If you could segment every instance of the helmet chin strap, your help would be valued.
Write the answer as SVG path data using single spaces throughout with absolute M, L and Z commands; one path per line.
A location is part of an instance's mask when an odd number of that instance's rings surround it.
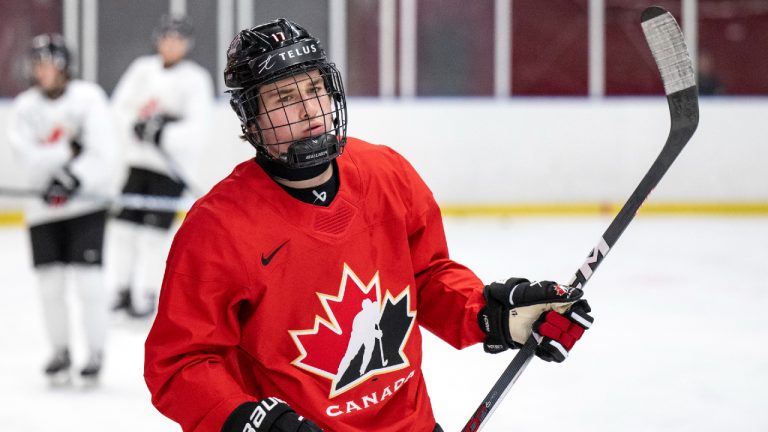
M 329 161 L 312 166 L 300 168 L 290 168 L 284 164 L 277 161 L 273 158 L 264 154 L 263 150 L 259 149 L 255 160 L 270 177 L 275 177 L 291 181 L 296 181 L 307 180 L 318 176 L 323 173 L 327 169 L 331 162 Z
M 286 164 L 292 168 L 301 168 L 316 165 L 333 159 L 339 155 L 341 151 L 339 143 L 335 135 L 326 133 L 321 135 L 300 139 L 295 141 L 289 146 L 286 158 Z
M 331 161 L 341 154 L 342 146 L 335 135 L 326 133 L 319 136 L 314 136 L 294 141 L 289 147 L 287 153 L 278 158 L 268 153 L 267 149 L 259 143 L 261 138 L 255 134 L 249 132 L 242 126 L 244 137 L 257 151 L 256 161 L 270 176 L 292 181 L 298 181 L 311 179 L 325 172 Z

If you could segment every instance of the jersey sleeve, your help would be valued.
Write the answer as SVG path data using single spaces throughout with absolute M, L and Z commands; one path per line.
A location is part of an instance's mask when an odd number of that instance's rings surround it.
M 421 325 L 448 343 L 457 348 L 463 348 L 482 341 L 484 336 L 477 322 L 477 314 L 485 303 L 482 293 L 484 285 L 470 269 L 452 260 L 449 254 L 440 210 L 430 190 L 413 168 L 405 159 L 401 158 L 403 177 L 408 180 L 407 187 L 403 190 L 410 190 L 406 205 L 409 210 L 408 221 L 408 236 L 412 262 L 418 291 L 418 316 Z
M 48 145 L 39 145 L 32 116 L 27 115 L 27 110 L 31 108 L 22 94 L 13 102 L 9 115 L 7 130 L 10 146 L 17 159 L 24 168 L 24 172 L 31 185 L 40 187 L 47 183 L 55 171 L 65 165 L 71 157 L 71 149 L 65 137 Z
M 182 176 L 185 180 L 189 181 L 197 166 L 199 156 L 205 144 L 210 138 L 210 130 L 212 123 L 212 115 L 214 98 L 212 80 L 206 71 L 201 68 L 193 68 L 185 87 L 183 111 L 180 120 L 167 123 L 161 136 L 161 150 L 167 152 L 170 160 L 177 162 L 182 172 Z
M 82 148 L 79 155 L 69 163 L 69 167 L 73 174 L 80 180 L 83 191 L 88 192 L 110 192 L 114 174 L 119 162 L 119 144 L 115 133 L 113 119 L 107 100 L 106 95 L 101 88 L 93 86 L 89 90 L 89 95 L 84 114 L 78 140 Z
M 243 402 L 255 400 L 240 387 L 227 364 L 227 357 L 240 342 L 240 328 L 237 317 L 249 293 L 247 273 L 229 235 L 217 218 L 192 210 L 178 232 L 170 253 L 161 292 L 157 316 L 145 344 L 145 379 L 152 396 L 152 402 L 160 412 L 179 423 L 185 431 L 219 431 L 229 414 Z
M 144 59 L 140 57 L 133 61 L 122 75 L 117 83 L 113 92 L 111 100 L 112 106 L 118 116 L 122 118 L 130 118 L 134 117 L 133 97 L 137 89 L 141 84 L 142 79 L 145 78 L 144 69 Z
M 110 102 L 116 124 L 119 140 L 124 141 L 123 146 L 128 144 L 128 138 L 132 136 L 133 124 L 136 120 L 135 115 L 137 108 L 136 94 L 143 80 L 147 79 L 145 60 L 142 56 L 133 61 L 121 76 L 112 94 Z

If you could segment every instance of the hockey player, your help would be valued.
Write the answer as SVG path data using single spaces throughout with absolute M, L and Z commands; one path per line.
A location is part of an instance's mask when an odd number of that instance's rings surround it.
M 225 82 L 231 93 L 231 105 L 241 121 L 243 137 L 256 148 L 256 158 L 244 162 L 193 206 L 176 236 L 169 256 L 157 314 L 146 343 L 145 378 L 157 408 L 188 431 L 242 432 L 327 431 L 438 432 L 421 370 L 421 330 L 422 326 L 459 349 L 483 341 L 487 352 L 498 352 L 520 346 L 534 329 L 542 338 L 537 355 L 548 360 L 561 362 L 592 320 L 581 290 L 547 282 L 533 282 L 518 277 L 485 286 L 470 270 L 449 258 L 439 209 L 431 193 L 409 163 L 392 149 L 346 136 L 346 99 L 338 71 L 328 60 L 318 41 L 300 26 L 282 18 L 238 33 L 228 49 Z
M 82 377 L 91 380 L 97 378 L 101 369 L 108 322 L 108 292 L 104 284 L 102 266 L 102 253 L 107 202 L 95 200 L 97 196 L 106 197 L 112 191 L 109 187 L 117 163 L 118 147 L 106 95 L 98 85 L 71 78 L 71 56 L 60 34 L 42 34 L 33 39 L 29 57 L 29 65 L 33 86 L 16 97 L 12 105 L 8 127 L 9 141 L 26 175 L 28 187 L 44 190 L 42 199 L 29 202 L 26 211 L 26 221 L 30 228 L 33 264 L 40 288 L 45 325 L 54 353 L 44 370 L 54 383 L 69 381 L 69 370 L 71 366 L 67 275 L 69 271 L 78 291 L 85 328 L 85 339 L 90 352 L 86 364 L 79 372 Z
M 192 27 L 185 17 L 163 16 L 153 37 L 158 54 L 136 58 L 121 78 L 113 95 L 113 105 L 127 150 L 129 170 L 123 193 L 173 197 L 181 196 L 191 175 L 195 173 L 196 165 L 209 129 L 213 99 L 213 85 L 209 74 L 199 65 L 185 57 L 194 42 Z M 117 294 L 114 310 L 124 310 L 133 317 L 144 317 L 154 313 L 156 295 L 162 280 L 164 264 L 170 242 L 171 229 L 175 216 L 173 211 L 147 211 L 124 208 L 109 226 L 108 246 L 111 283 Z

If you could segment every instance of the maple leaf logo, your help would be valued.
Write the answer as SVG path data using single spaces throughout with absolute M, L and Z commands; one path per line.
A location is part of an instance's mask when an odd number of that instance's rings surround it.
M 64 137 L 66 133 L 64 127 L 56 125 L 50 132 L 43 142 L 45 144 L 54 144 Z
M 324 318 L 316 314 L 312 329 L 288 330 L 300 354 L 291 364 L 295 366 L 325 378 L 331 381 L 329 397 L 333 398 L 377 375 L 385 374 L 408 367 L 410 363 L 403 349 L 410 336 L 416 313 L 410 309 L 410 286 L 405 287 L 396 298 L 388 290 L 382 295 L 378 271 L 368 284 L 363 283 L 345 262 L 337 295 L 316 293 L 325 312 Z
M 146 120 L 153 116 L 157 115 L 161 110 L 160 104 L 158 98 L 152 98 L 139 108 L 138 119 L 142 120 Z

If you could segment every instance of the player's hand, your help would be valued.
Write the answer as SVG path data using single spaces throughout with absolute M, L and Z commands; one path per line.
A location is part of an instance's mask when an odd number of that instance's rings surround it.
M 265 432 L 323 432 L 314 422 L 299 415 L 287 404 L 279 399 L 273 397 L 269 397 L 257 402 L 247 402 L 240 405 L 230 414 L 220 432 L 240 432 L 244 431 Z
M 166 124 L 178 120 L 177 118 L 165 115 L 154 115 L 135 123 L 133 128 L 135 136 L 141 141 L 153 144 L 159 146 L 161 142 L 162 133 Z
M 589 314 L 591 308 L 584 298 L 574 303 L 564 315 L 554 311 L 545 312 L 533 325 L 533 331 L 540 339 L 536 352 L 537 356 L 546 361 L 563 362 L 574 345 L 591 325 L 594 319 Z
M 70 141 L 70 149 L 72 153 L 72 159 L 73 159 L 79 156 L 82 152 L 83 147 L 79 140 L 75 139 L 74 139 Z
M 80 181 L 69 169 L 65 167 L 54 174 L 44 192 L 42 197 L 45 202 L 53 206 L 60 206 L 66 203 L 69 199 L 80 187 Z
M 587 328 L 591 325 L 593 318 L 589 315 L 590 309 L 585 300 L 580 300 L 584 293 L 581 289 L 564 286 L 549 281 L 533 282 L 520 278 L 512 278 L 504 282 L 491 283 L 484 288 L 485 306 L 478 315 L 478 321 L 482 330 L 486 335 L 484 349 L 491 353 L 498 353 L 510 348 L 520 348 L 534 331 L 539 343 L 536 354 L 544 360 L 560 362 L 566 358 L 569 351 Z

